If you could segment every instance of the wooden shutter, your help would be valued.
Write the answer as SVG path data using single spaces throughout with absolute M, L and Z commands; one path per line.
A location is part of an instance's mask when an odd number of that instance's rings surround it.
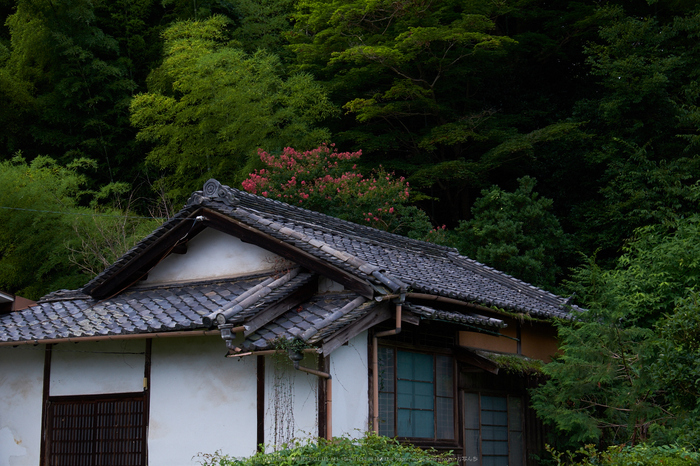
M 54 397 L 49 399 L 47 412 L 48 416 L 46 439 L 47 464 L 51 466 L 142 466 L 146 464 L 146 430 L 145 399 L 142 393 L 133 394 L 75 397 Z

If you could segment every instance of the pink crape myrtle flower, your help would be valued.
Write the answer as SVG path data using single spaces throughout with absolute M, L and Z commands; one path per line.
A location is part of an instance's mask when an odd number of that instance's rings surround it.
M 272 153 L 259 149 L 258 155 L 264 167 L 249 174 L 241 185 L 244 190 L 251 193 L 296 203 L 303 204 L 305 208 L 319 211 L 353 221 L 367 223 L 375 227 L 387 229 L 400 224 L 396 205 L 407 202 L 409 194 L 408 184 L 404 178 L 396 178 L 393 173 L 388 172 L 381 167 L 368 175 L 359 172 L 358 162 L 363 152 L 339 152 L 334 144 L 324 144 L 312 150 L 300 151 L 287 146 L 279 153 Z

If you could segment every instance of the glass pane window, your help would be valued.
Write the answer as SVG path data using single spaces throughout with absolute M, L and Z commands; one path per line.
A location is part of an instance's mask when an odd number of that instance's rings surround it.
M 403 350 L 395 348 L 380 347 L 378 352 L 379 366 L 378 380 L 379 384 L 379 431 L 381 435 L 412 438 L 454 440 L 454 393 L 453 362 L 451 357 Z
M 522 424 L 522 402 L 520 398 L 509 396 L 498 396 L 475 393 L 464 393 L 464 427 L 465 456 L 471 464 L 485 466 L 520 466 L 524 464 L 524 454 Z

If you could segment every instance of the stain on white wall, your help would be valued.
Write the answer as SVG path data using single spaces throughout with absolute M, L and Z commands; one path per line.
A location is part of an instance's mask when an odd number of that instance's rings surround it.
M 157 465 L 175 465 L 198 464 L 197 457 L 199 453 L 212 454 L 218 451 L 234 456 L 249 456 L 255 453 L 257 437 L 256 383 L 256 361 L 254 357 L 242 358 L 225 358 L 226 349 L 223 341 L 219 336 L 207 337 L 174 338 L 154 340 L 152 350 L 149 437 L 149 463 Z
M 171 254 L 149 272 L 144 284 L 156 284 L 243 276 L 255 273 L 276 270 L 288 264 L 283 258 L 257 246 L 243 242 L 237 238 L 213 229 L 206 229 L 187 243 L 187 254 Z
M 51 364 L 50 387 L 49 396 L 58 396 L 139 392 L 143 391 L 146 340 L 119 340 L 110 341 L 71 343 L 63 343 L 53 346 Z
M 0 348 L 0 466 L 35 466 L 39 464 L 41 433 L 44 345 L 36 346 L 4 347 Z
M 367 332 L 363 332 L 350 340 L 347 345 L 341 346 L 330 355 L 331 373 L 333 384 L 333 401 L 333 436 L 347 435 L 353 438 L 362 437 L 369 427 L 369 397 L 368 336 Z

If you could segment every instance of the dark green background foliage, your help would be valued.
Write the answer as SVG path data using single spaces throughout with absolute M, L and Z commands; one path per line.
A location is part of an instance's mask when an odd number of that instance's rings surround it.
M 255 150 L 279 153 L 287 145 L 303 151 L 331 141 L 342 151 L 363 150 L 360 173 L 384 172 L 406 177 L 412 189 L 408 206 L 425 230 L 438 226 L 427 238 L 457 246 L 464 253 L 522 279 L 567 295 L 575 291 L 579 303 L 590 310 L 578 323 L 560 328 L 565 354 L 547 369 L 551 378 L 540 394 L 540 414 L 572 438 L 613 443 L 654 439 L 663 443 L 682 433 L 689 444 L 697 439 L 697 327 L 696 282 L 700 119 L 700 7 L 691 0 L 612 0 L 608 1 L 482 0 L 328 0 L 164 0 L 0 0 L 0 289 L 35 297 L 57 288 L 79 286 L 159 221 L 142 218 L 168 216 L 209 176 L 235 187 L 260 165 Z M 117 215 L 92 218 L 74 213 Z M 30 208 L 58 213 L 7 209 Z

